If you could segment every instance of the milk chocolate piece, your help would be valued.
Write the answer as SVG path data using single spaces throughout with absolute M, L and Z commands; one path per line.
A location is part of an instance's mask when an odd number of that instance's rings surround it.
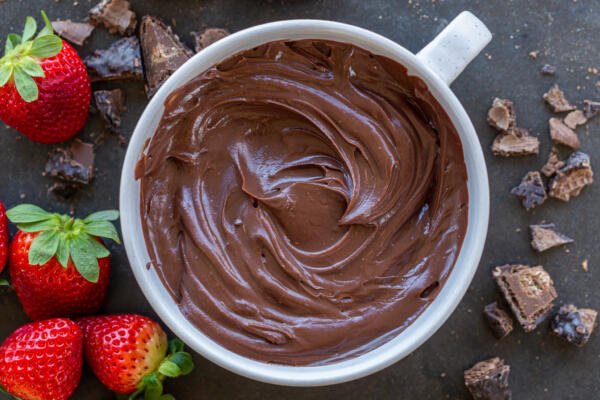
M 548 159 L 545 165 L 540 170 L 546 177 L 550 177 L 554 175 L 557 171 L 565 165 L 564 161 L 560 160 L 558 150 L 554 147 L 549 154 Z
M 554 85 L 548 92 L 543 95 L 543 98 L 546 102 L 551 108 L 553 112 L 557 113 L 575 110 L 577 108 L 573 105 L 565 98 L 564 93 L 559 87 L 558 85 Z
M 543 75 L 554 75 L 556 72 L 556 67 L 549 64 L 544 64 L 540 70 Z
M 52 22 L 52 26 L 54 30 L 59 36 L 68 41 L 75 44 L 79 45 L 83 45 L 85 40 L 89 37 L 94 29 L 94 26 L 87 22 L 74 22 L 70 20 L 63 21 L 59 20 Z
M 101 2 L 92 8 L 89 12 L 89 16 L 92 23 L 97 26 L 102 24 L 108 29 L 110 33 L 118 33 L 122 35 L 131 35 L 134 31 L 137 23 L 136 20 L 136 15 L 130 8 L 130 3 L 125 0 L 102 0 Z
M 529 171 L 523 178 L 520 184 L 512 189 L 510 193 L 518 197 L 521 201 L 523 206 L 528 210 L 540 205 L 547 199 L 547 195 L 545 187 L 540 174 L 538 171 Z
M 95 105 L 100 115 L 105 122 L 107 127 L 112 133 L 119 134 L 121 125 L 121 117 L 124 110 L 124 96 L 121 89 L 116 89 L 112 90 L 99 90 L 93 92 Z
M 559 232 L 554 228 L 556 228 L 555 224 L 548 224 L 530 225 L 530 231 L 532 239 L 531 242 L 531 247 L 538 252 L 542 252 L 551 248 L 574 242 L 574 240 Z
M 550 134 L 551 138 L 554 143 L 564 145 L 571 148 L 577 150 L 580 146 L 580 142 L 577 134 L 560 120 L 561 119 L 555 118 L 550 118 L 549 122 L 549 126 Z
M 552 333 L 564 339 L 575 346 L 582 347 L 587 343 L 596 326 L 597 314 L 597 310 L 582 308 L 580 309 L 571 304 L 568 304 L 561 307 L 553 319 L 550 328 Z
M 157 18 L 152 16 L 143 16 L 140 26 L 140 40 L 144 62 L 144 66 L 146 78 L 146 92 L 148 97 L 152 97 L 164 82 L 169 77 L 184 63 L 194 54 L 182 43 L 177 35 L 173 33 L 171 28 Z
M 600 102 L 593 101 L 589 100 L 584 100 L 584 116 L 588 119 L 590 119 L 599 114 L 600 114 Z
M 512 394 L 509 385 L 509 379 L 510 367 L 503 362 L 505 361 L 497 357 L 479 362 L 470 369 L 464 372 L 464 378 L 465 384 L 474 400 L 511 400 Z
M 191 32 L 192 37 L 194 38 L 195 46 L 195 51 L 198 52 L 212 44 L 217 41 L 229 35 L 231 33 L 225 29 L 217 28 L 208 28 L 201 32 Z
M 487 305 L 483 308 L 483 314 L 484 318 L 488 324 L 492 332 L 497 339 L 501 339 L 509 335 L 512 331 L 514 327 L 513 320 L 510 316 L 504 309 L 500 308 L 496 301 L 492 303 Z
M 538 154 L 539 150 L 539 142 L 538 138 L 529 135 L 527 131 L 523 128 L 515 127 L 507 132 L 497 135 L 491 147 L 492 153 L 497 156 L 509 157 L 533 155 Z
M 589 155 L 580 151 L 578 151 L 571 154 L 566 161 L 566 165 L 559 170 L 551 180 L 549 184 L 549 190 L 548 194 L 552 197 L 565 201 L 569 201 L 571 197 L 578 196 L 584 187 L 593 184 L 593 173 L 590 162 Z
M 493 276 L 499 288 L 513 312 L 518 321 L 526 332 L 531 332 L 547 317 L 553 306 L 553 301 L 557 296 L 552 280 L 549 275 L 542 266 L 531 267 L 524 265 L 505 265 L 494 268 Z
M 488 112 L 487 122 L 496 129 L 504 132 L 516 126 L 516 117 L 513 102 L 506 99 L 495 98 L 491 107 Z
M 576 110 L 572 111 L 565 117 L 563 122 L 567 126 L 572 129 L 576 129 L 577 126 L 585 124 L 587 122 L 587 118 L 585 116 L 583 111 L 579 110 Z
M 45 174 L 50 177 L 57 178 L 70 183 L 86 185 L 90 183 L 93 179 L 94 159 L 95 158 L 93 145 L 83 142 L 76 138 L 69 148 L 57 148 L 51 152 L 45 169 Z
M 127 79 L 143 80 L 143 71 L 141 59 L 139 40 L 135 37 L 129 37 L 120 39 L 113 43 L 108 49 L 96 50 L 92 55 L 85 58 L 84 62 L 87 67 L 91 82 Z

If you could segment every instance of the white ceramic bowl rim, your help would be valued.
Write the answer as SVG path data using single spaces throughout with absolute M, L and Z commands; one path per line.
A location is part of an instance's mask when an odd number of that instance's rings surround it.
M 235 373 L 263 382 L 292 386 L 317 386 L 344 382 L 368 375 L 391 365 L 409 354 L 428 339 L 445 321 L 455 309 L 466 291 L 476 270 L 482 253 L 487 230 L 489 210 L 489 194 L 487 173 L 481 148 L 473 126 L 463 107 L 448 86 L 413 54 L 393 41 L 367 30 L 350 25 L 323 20 L 288 20 L 259 25 L 233 34 L 215 43 L 196 55 L 173 74 L 155 95 L 140 118 L 129 144 L 121 177 L 120 200 L 121 224 L 125 247 L 136 280 L 153 308 L 167 326 L 191 348 L 213 362 Z M 437 297 L 411 325 L 387 343 L 359 357 L 323 366 L 305 366 L 297 367 L 263 363 L 243 357 L 228 350 L 206 336 L 183 316 L 153 270 L 147 268 L 149 257 L 144 241 L 140 220 L 140 194 L 139 185 L 134 176 L 135 165 L 144 147 L 144 142 L 152 135 L 163 113 L 163 105 L 168 94 L 219 61 L 235 53 L 270 41 L 301 38 L 321 39 L 352 43 L 374 53 L 395 59 L 408 68 L 410 74 L 421 77 L 451 118 L 461 138 L 468 176 L 469 204 L 469 223 L 461 251 L 452 272 Z

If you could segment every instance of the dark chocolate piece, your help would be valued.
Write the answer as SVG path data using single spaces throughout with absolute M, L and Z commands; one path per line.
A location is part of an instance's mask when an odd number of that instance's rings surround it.
M 554 75 L 556 72 L 556 67 L 549 64 L 544 64 L 541 69 L 541 73 L 544 75 Z
M 184 63 L 194 54 L 182 43 L 177 35 L 173 33 L 171 28 L 157 18 L 152 16 L 143 16 L 140 26 L 140 39 L 144 63 L 146 79 L 146 92 L 148 97 L 152 97 L 165 81 Z
M 515 127 L 514 129 L 510 129 L 508 132 L 499 134 L 494 141 L 491 148 L 494 155 L 506 157 L 523 156 L 539 154 L 539 142 L 538 138 L 529 135 L 526 129 Z
M 532 239 L 531 242 L 531 247 L 538 252 L 542 252 L 551 248 L 574 242 L 574 240 L 559 232 L 554 228 L 556 228 L 555 224 L 540 224 L 538 225 L 530 225 L 530 231 Z
M 566 165 L 559 170 L 552 179 L 549 184 L 549 196 L 565 201 L 569 201 L 571 197 L 578 196 L 584 187 L 593 184 L 593 173 L 590 162 L 589 155 L 580 151 L 571 154 L 566 161 Z
M 557 113 L 575 110 L 577 108 L 569 102 L 565 97 L 563 92 L 558 85 L 554 85 L 553 87 L 548 90 L 548 92 L 543 95 L 543 98 L 546 102 L 551 108 L 553 112 Z
M 217 28 L 208 28 L 201 32 L 191 32 L 192 37 L 194 38 L 195 46 L 195 51 L 198 52 L 212 44 L 217 41 L 229 35 L 231 33 L 225 29 Z
M 579 309 L 570 303 L 561 307 L 553 319 L 550 328 L 552 333 L 579 347 L 585 346 L 596 326 L 597 311 L 593 309 Z
M 48 192 L 62 199 L 67 200 L 71 199 L 78 191 L 81 185 L 62 181 L 58 181 L 51 184 L 53 185 L 48 188 Z
M 507 312 L 503 309 L 498 306 L 497 302 L 493 302 L 493 303 L 486 305 L 483 310 L 483 316 L 495 337 L 498 339 L 502 339 L 512 332 L 514 327 L 513 320 Z
M 577 150 L 580 146 L 580 142 L 577 134 L 573 130 L 563 123 L 560 119 L 556 118 L 549 118 L 549 129 L 551 138 L 554 143 L 564 145 L 571 148 Z
M 516 126 L 516 117 L 513 102 L 506 99 L 495 98 L 491 107 L 488 112 L 487 120 L 490 125 L 496 129 L 504 132 Z
M 576 129 L 577 126 L 587 123 L 587 119 L 584 114 L 583 111 L 579 110 L 575 110 L 573 111 L 572 111 L 565 117 L 563 121 L 565 125 L 572 129 Z
M 52 22 L 52 26 L 54 30 L 59 36 L 68 41 L 77 45 L 83 45 L 85 40 L 89 37 L 94 29 L 94 26 L 87 22 L 72 22 L 71 20 L 67 20 L 63 21 L 60 20 Z
M 89 75 L 92 82 L 125 79 L 130 79 L 143 80 L 143 71 L 141 59 L 139 40 L 135 37 L 128 37 L 115 41 L 108 49 L 96 50 L 92 55 L 85 58 L 85 65 L 87 66 Z
M 93 180 L 94 158 L 95 158 L 93 145 L 83 142 L 76 138 L 69 148 L 57 148 L 51 152 L 45 169 L 45 174 L 50 177 L 57 178 L 70 183 L 87 185 Z
M 529 171 L 523 178 L 520 184 L 512 189 L 510 193 L 518 197 L 521 201 L 523 206 L 528 210 L 540 205 L 547 199 L 547 195 L 545 187 L 540 174 L 538 171 Z
M 92 23 L 97 26 L 102 24 L 108 29 L 110 33 L 118 33 L 122 35 L 131 35 L 134 31 L 137 23 L 136 19 L 136 15 L 130 8 L 130 3 L 125 0 L 102 0 L 101 2 L 92 8 L 89 12 L 89 16 Z
M 465 384 L 474 400 L 511 400 L 512 394 L 509 385 L 509 379 L 510 367 L 501 359 L 497 357 L 491 359 L 479 362 L 469 369 L 464 372 L 464 378 Z
M 505 265 L 494 268 L 493 276 L 499 288 L 513 312 L 518 321 L 526 332 L 531 332 L 546 318 L 553 306 L 553 301 L 557 296 L 552 279 L 542 266 L 531 267 L 523 265 Z
M 121 119 L 122 112 L 124 111 L 124 96 L 121 89 L 115 89 L 113 90 L 98 90 L 93 93 L 96 108 L 103 119 L 106 123 L 107 128 L 113 133 L 118 134 L 120 133 Z
M 593 101 L 589 100 L 584 100 L 584 116 L 588 119 L 590 119 L 599 114 L 600 114 L 600 102 Z
M 550 153 L 547 160 L 546 164 L 542 167 L 540 171 L 547 177 L 551 177 L 561 168 L 565 165 L 564 161 L 560 160 L 558 152 L 556 148 L 553 148 Z

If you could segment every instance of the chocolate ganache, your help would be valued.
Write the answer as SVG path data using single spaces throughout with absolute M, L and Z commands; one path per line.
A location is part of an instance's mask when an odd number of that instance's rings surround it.
M 455 127 L 422 80 L 408 75 L 406 68 L 394 61 L 348 44 L 328 41 L 302 40 L 271 42 L 230 57 L 173 92 L 166 100 L 164 115 L 137 166 L 136 176 L 141 182 L 141 220 L 152 265 L 186 317 L 203 332 L 223 346 L 243 356 L 266 362 L 295 365 L 325 364 L 360 355 L 388 341 L 412 323 L 434 299 L 453 268 L 466 232 L 468 203 L 467 178 L 461 144 Z

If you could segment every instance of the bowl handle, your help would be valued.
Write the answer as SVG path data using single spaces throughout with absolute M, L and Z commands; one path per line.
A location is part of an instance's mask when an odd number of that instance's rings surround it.
M 467 11 L 465 11 L 460 14 L 447 26 L 427 45 L 416 55 L 422 62 L 445 82 L 450 85 L 456 78 L 492 39 L 492 34 L 484 24 L 474 15 Z

